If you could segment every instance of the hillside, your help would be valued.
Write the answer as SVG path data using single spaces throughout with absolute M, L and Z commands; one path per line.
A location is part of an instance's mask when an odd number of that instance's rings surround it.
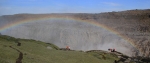
M 120 52 L 129 56 L 142 56 L 149 57 L 150 55 L 150 10 L 148 9 L 141 10 L 135 9 L 137 10 L 130 10 L 115 12 L 95 13 L 96 14 L 84 13 L 76 13 L 48 14 L 22 14 L 8 15 L 0 16 L 0 31 L 3 35 L 7 35 L 12 36 L 18 38 L 32 39 L 54 44 L 61 48 L 67 46 L 67 45 L 71 46 L 72 49 L 77 50 L 81 50 L 85 51 L 92 50 L 108 50 L 108 48 L 114 48 Z
M 134 63 L 135 61 L 131 59 L 136 59 L 141 61 L 142 58 L 140 59 L 129 57 L 119 52 L 111 52 L 99 50 L 92 50 L 84 52 L 83 51 L 67 50 L 61 50 L 56 46 L 52 44 L 34 40 L 30 39 L 22 39 L 14 38 L 9 36 L 3 35 L 1 35 L 0 38 L 0 51 L 1 49 L 0 56 L 0 63 L 21 63 L 19 62 L 26 63 L 111 63 L 115 61 L 119 63 L 125 62 Z
M 0 46 L 1 44 L 0 48 L 1 52 L 0 53 L 0 63 L 15 63 L 15 62 L 18 57 L 19 54 L 21 54 L 17 51 L 15 50 L 19 50 L 23 55 L 22 58 L 22 63 L 77 63 L 75 62 L 82 63 L 95 63 L 100 62 L 99 59 L 98 59 L 91 55 L 89 55 L 83 52 L 73 51 L 66 51 L 56 50 L 55 48 L 59 49 L 55 46 L 50 44 L 47 44 L 43 42 L 32 40 L 20 39 L 16 39 L 12 37 L 6 36 L 0 36 Z M 21 46 L 17 46 L 17 42 L 22 43 L 21 44 Z M 16 42 L 16 40 L 17 40 L 19 41 Z
M 80 51 L 67 51 L 59 50 L 59 48 L 58 48 L 54 45 L 38 41 L 33 40 L 21 39 L 17 39 L 12 37 L 6 36 L 0 36 L 0 51 L 1 49 L 0 56 L 0 63 L 15 63 L 17 59 L 17 58 L 21 57 L 20 58 L 22 62 L 23 63 L 77 63 L 75 62 L 82 63 L 101 63 L 99 62 L 106 63 L 110 63 L 114 61 L 116 58 L 116 60 L 119 59 L 114 56 L 114 57 L 110 55 L 108 55 L 106 56 L 106 60 L 104 60 L 100 55 L 99 58 L 93 56 L 93 55 Z M 21 43 L 21 45 L 17 46 L 18 43 Z M 18 56 L 20 55 L 21 52 L 22 56 L 23 57 Z

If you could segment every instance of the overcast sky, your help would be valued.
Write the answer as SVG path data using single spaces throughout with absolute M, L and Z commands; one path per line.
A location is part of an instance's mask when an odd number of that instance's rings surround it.
M 0 15 L 9 15 L 21 13 L 32 13 L 36 14 L 43 13 L 98 13 L 102 12 L 117 11 L 127 10 L 138 9 L 150 9 L 150 0 L 0 0 Z

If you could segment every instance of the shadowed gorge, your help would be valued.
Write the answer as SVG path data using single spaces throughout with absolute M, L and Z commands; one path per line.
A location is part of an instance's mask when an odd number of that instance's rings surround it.
M 149 56 L 150 54 L 150 46 L 149 48 L 150 42 L 149 43 L 150 38 L 150 34 L 149 36 L 150 30 L 150 17 L 149 19 L 150 10 L 127 10 L 129 11 L 113 12 L 94 14 L 83 14 L 85 13 L 72 14 L 24 14 L 9 15 L 1 16 L 0 19 L 0 26 L 1 34 L 12 36 L 17 38 L 32 39 L 43 41 L 48 43 L 52 43 L 57 45 L 57 46 L 62 48 L 68 46 L 75 50 L 85 50 L 83 51 L 92 50 L 108 50 L 108 48 L 114 48 L 118 51 L 130 56 L 141 55 L 145 56 Z M 129 41 L 132 40 L 132 42 Z M 142 54 L 145 53 L 147 54 Z

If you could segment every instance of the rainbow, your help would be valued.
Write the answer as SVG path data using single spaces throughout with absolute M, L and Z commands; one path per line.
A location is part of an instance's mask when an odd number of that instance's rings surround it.
M 33 22 L 46 20 L 53 19 L 58 19 L 63 20 L 61 19 L 65 20 L 63 19 L 68 20 L 70 20 L 82 22 L 86 23 L 99 27 L 103 28 L 115 34 L 124 39 L 128 42 L 134 47 L 137 49 L 135 45 L 134 44 L 133 40 L 124 35 L 121 34 L 115 30 L 105 25 L 100 23 L 93 20 L 84 20 L 77 18 L 68 17 L 64 17 L 60 16 L 62 17 L 56 16 L 58 17 L 54 16 L 48 16 L 44 17 L 34 18 L 29 18 L 21 20 L 16 21 L 12 23 L 10 23 L 4 26 L 0 27 L 0 32 L 4 31 L 13 27 L 15 27 L 25 23 L 28 23 Z

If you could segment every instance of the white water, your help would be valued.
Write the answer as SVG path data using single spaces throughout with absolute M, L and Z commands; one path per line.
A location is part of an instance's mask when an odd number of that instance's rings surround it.
M 15 27 L 9 29 L 2 32 L 0 33 L 7 35 L 13 36 L 19 38 L 29 39 L 33 39 L 42 41 L 55 44 L 56 45 L 60 47 L 61 48 L 63 48 L 70 45 L 71 49 L 78 50 L 85 50 L 83 51 L 92 50 L 108 50 L 108 48 L 115 48 L 116 50 L 121 52 L 127 55 L 132 55 L 134 49 L 132 45 L 131 45 L 125 40 L 121 37 L 120 37 L 113 33 L 107 30 L 100 27 L 98 27 L 94 25 L 83 22 L 72 21 L 64 20 L 60 20 L 54 19 L 56 20 L 50 20 L 40 21 L 29 23 L 25 23 Z

